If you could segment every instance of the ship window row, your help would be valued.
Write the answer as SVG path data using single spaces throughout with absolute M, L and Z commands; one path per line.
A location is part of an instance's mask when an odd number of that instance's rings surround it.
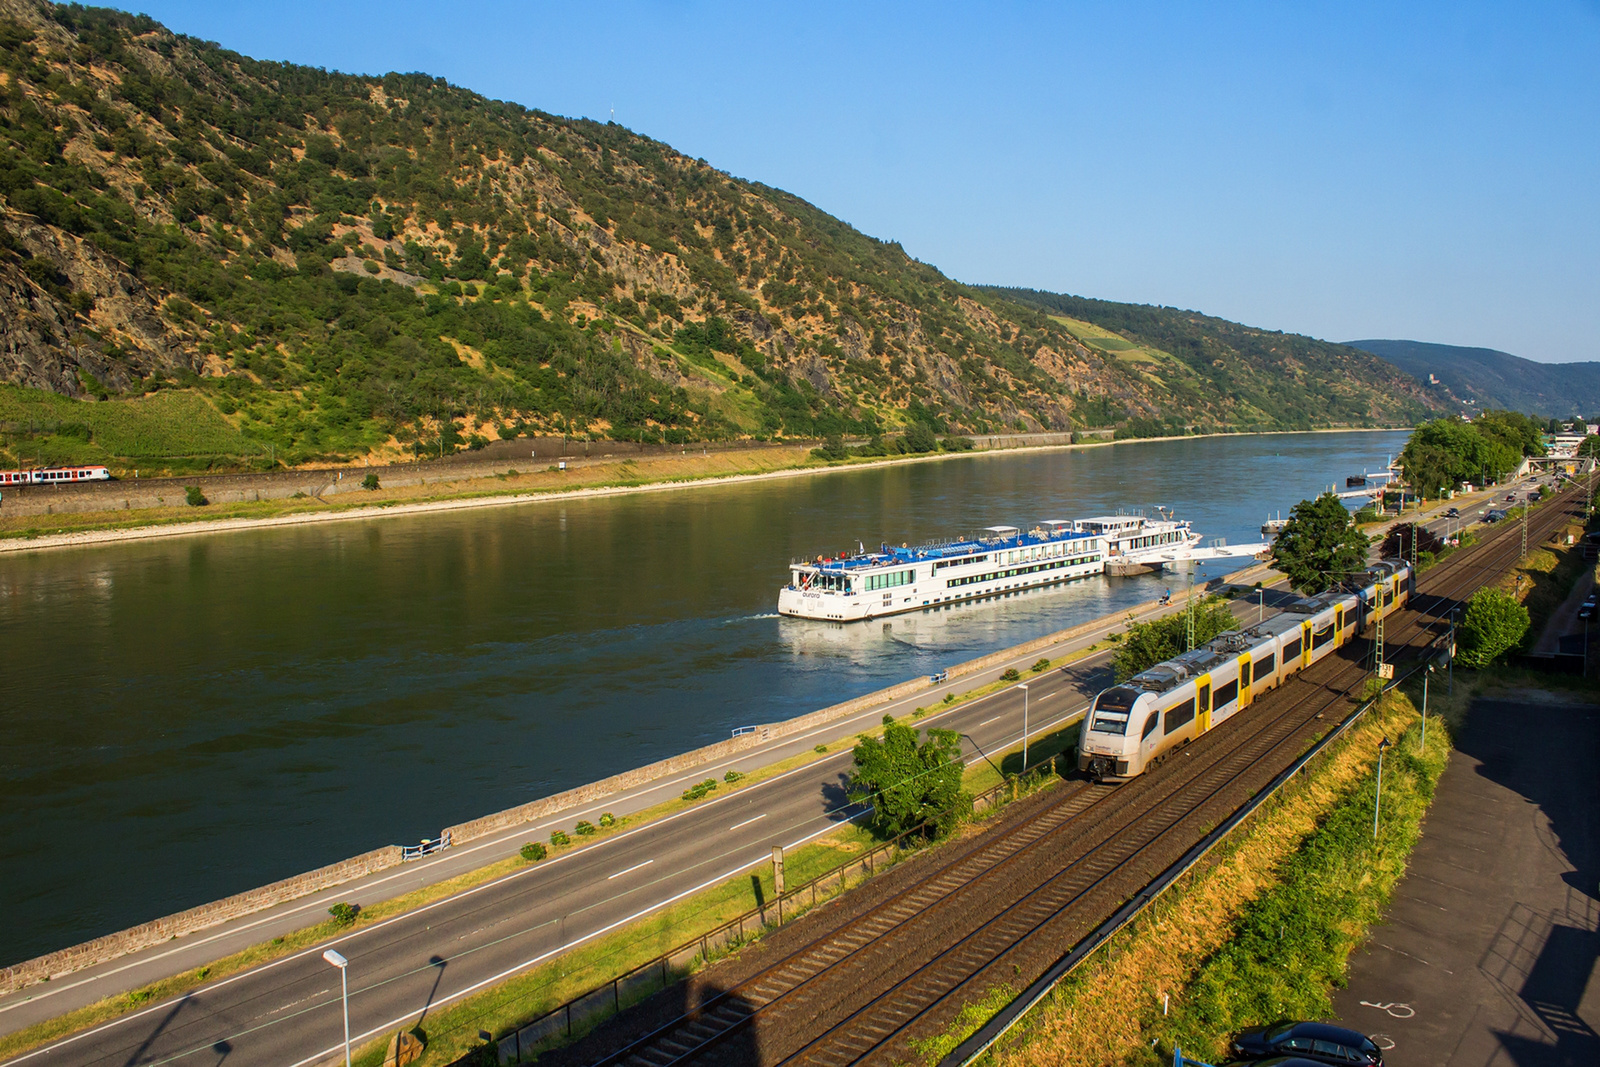
M 1176 540 L 1178 535 L 1174 532 L 1170 532 L 1159 535 L 1152 535 L 1134 539 L 1128 544 L 1128 548 L 1136 548 L 1149 547 L 1154 545 L 1168 543 Z
M 952 566 L 965 565 L 986 562 L 990 557 L 986 554 L 981 555 L 964 557 L 958 559 L 938 561 L 934 565 L 934 570 L 937 571 Z
M 1095 562 L 1099 558 L 1087 556 L 1074 558 L 1052 563 L 1041 564 L 982 574 L 950 579 L 946 580 L 946 588 L 951 588 L 1044 571 L 1050 571 Z
M 868 592 L 911 584 L 915 581 L 915 568 L 910 569 L 879 573 L 866 576 L 866 588 Z

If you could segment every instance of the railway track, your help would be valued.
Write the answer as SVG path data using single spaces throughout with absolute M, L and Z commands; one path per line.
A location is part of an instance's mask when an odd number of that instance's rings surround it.
M 750 1047 L 730 1048 L 730 1038 L 759 1031 L 760 1063 L 840 1065 L 911 1057 L 910 1040 L 940 1031 L 965 1001 L 997 981 L 1029 980 L 1260 788 L 1346 712 L 1352 692 L 1372 674 L 1370 664 L 1349 656 L 1352 644 L 1259 698 L 1224 729 L 1209 732 L 1152 772 L 1121 786 L 1077 784 L 1034 818 L 929 871 L 864 912 L 842 921 L 820 913 L 796 925 L 837 923 L 670 1022 L 593 1062 L 651 1067 L 748 1059 Z M 1520 557 L 1520 529 L 1511 524 L 1424 575 L 1408 608 L 1386 619 L 1388 661 L 1423 654 L 1441 633 L 1443 614 Z M 1540 545 L 1572 517 L 1578 493 L 1569 490 L 1529 516 L 1529 545 Z

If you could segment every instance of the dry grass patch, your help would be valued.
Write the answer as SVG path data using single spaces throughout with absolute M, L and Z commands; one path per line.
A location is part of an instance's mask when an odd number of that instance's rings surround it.
M 1185 879 L 1070 976 L 1030 1015 L 1020 1037 L 1005 1042 L 991 1056 L 991 1062 L 1004 1067 L 1089 1067 L 1121 1063 L 1149 1044 L 1145 1026 L 1151 1013 L 1160 1014 L 1163 994 L 1178 997 L 1204 962 L 1229 940 L 1247 905 L 1278 883 L 1277 869 L 1317 828 L 1325 814 L 1371 772 L 1376 741 L 1418 718 L 1405 697 L 1391 693 L 1380 711 L 1357 724 L 1318 770 L 1291 785 L 1247 823 L 1244 834 L 1223 847 L 1219 858 Z

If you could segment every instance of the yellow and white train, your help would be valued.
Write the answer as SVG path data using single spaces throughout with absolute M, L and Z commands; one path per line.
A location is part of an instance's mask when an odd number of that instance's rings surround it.
M 1268 691 L 1358 636 L 1382 613 L 1387 615 L 1407 603 L 1412 593 L 1412 570 L 1403 560 L 1385 560 L 1373 565 L 1344 591 L 1332 591 L 1298 601 L 1281 614 L 1258 625 L 1225 633 L 1197 648 L 1152 667 L 1099 694 L 1085 718 L 1078 751 L 1078 770 L 1100 780 L 1134 778 L 1176 749 L 1216 727 Z

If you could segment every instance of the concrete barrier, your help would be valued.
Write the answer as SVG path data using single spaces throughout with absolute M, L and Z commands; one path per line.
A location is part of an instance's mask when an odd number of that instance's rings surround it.
M 199 930 L 337 885 L 351 879 L 400 864 L 401 847 L 387 846 L 368 853 L 149 922 L 0 969 L 0 995 L 33 983 L 80 970 Z

